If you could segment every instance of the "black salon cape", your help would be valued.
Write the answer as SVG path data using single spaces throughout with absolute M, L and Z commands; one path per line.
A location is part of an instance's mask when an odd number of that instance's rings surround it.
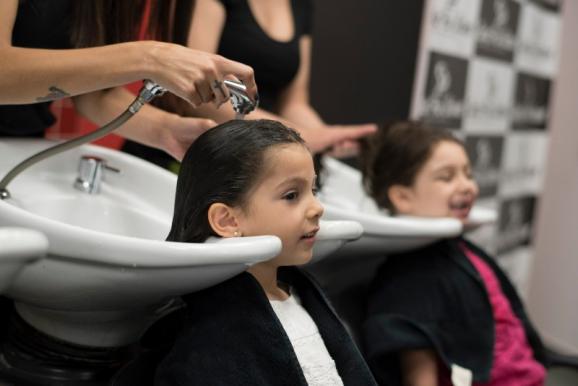
M 300 365 L 288 337 L 276 316 L 263 290 L 251 274 L 243 273 L 227 281 L 205 290 L 184 297 L 188 309 L 183 326 L 173 347 L 158 367 L 154 385 L 210 385 L 295 386 L 307 384 Z M 372 375 L 355 344 L 321 291 L 308 275 L 295 268 L 280 268 L 279 279 L 288 284 L 298 293 L 303 306 L 315 321 L 325 344 L 345 385 L 376 385 Z
M 544 348 L 536 332 L 530 323 L 515 289 L 503 272 L 486 253 L 462 238 L 444 240 L 412 252 L 390 256 L 380 268 L 371 287 L 368 303 L 368 314 L 363 330 L 366 355 L 371 368 L 379 384 L 402 384 L 398 353 L 402 350 L 427 348 L 435 350 L 443 362 L 450 368 L 453 363 L 471 370 L 475 381 L 488 382 L 492 367 L 494 339 L 494 323 L 491 306 L 481 278 L 459 246 L 462 241 L 492 268 L 500 283 L 502 291 L 508 299 L 515 315 L 521 320 L 536 359 L 545 364 Z

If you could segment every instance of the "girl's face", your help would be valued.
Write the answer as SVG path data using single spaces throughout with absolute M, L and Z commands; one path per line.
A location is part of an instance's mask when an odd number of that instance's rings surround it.
M 315 196 L 315 181 L 316 177 L 311 156 L 308 150 L 300 144 L 276 146 L 267 151 L 264 157 L 264 163 L 266 170 L 258 183 L 249 194 L 247 204 L 238 216 L 240 228 L 243 236 L 274 235 L 280 238 L 283 246 L 280 255 L 273 260 L 277 266 L 298 265 L 306 263 L 311 259 L 315 236 L 319 228 L 319 220 L 323 212 L 323 208 Z
M 478 186 L 472 177 L 470 163 L 464 148 L 460 144 L 450 141 L 442 141 L 435 145 L 432 154 L 416 176 L 413 186 L 409 187 L 394 186 L 390 192 L 390 196 L 399 213 L 425 217 L 453 217 L 465 222 L 478 194 Z

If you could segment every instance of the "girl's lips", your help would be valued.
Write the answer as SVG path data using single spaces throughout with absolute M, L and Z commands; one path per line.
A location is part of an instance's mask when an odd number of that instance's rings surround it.
M 466 202 L 464 201 L 462 202 L 450 205 L 450 212 L 453 216 L 461 219 L 465 219 L 468 217 L 469 213 L 471 210 L 473 202 Z
M 474 200 L 470 198 L 460 198 L 462 199 L 457 199 L 451 202 L 450 203 L 449 207 L 451 215 L 454 217 L 464 220 L 468 218 L 470 212 L 474 202 Z
M 307 244 L 312 245 L 316 242 L 316 237 L 312 236 L 314 237 L 303 237 L 299 240 Z
M 305 233 L 302 237 L 303 238 L 315 237 L 316 233 L 319 231 L 319 227 L 315 228 L 309 232 Z
M 316 240 L 316 235 L 319 230 L 319 228 L 315 228 L 314 230 L 303 235 L 300 239 L 302 241 L 304 241 L 308 243 L 314 243 Z

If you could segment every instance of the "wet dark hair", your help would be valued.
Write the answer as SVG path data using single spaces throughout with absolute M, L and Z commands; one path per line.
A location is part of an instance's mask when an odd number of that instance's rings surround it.
M 203 242 L 210 236 L 217 236 L 208 222 L 208 210 L 213 203 L 222 203 L 232 207 L 245 205 L 248 194 L 265 171 L 265 152 L 274 146 L 294 144 L 306 145 L 297 132 L 276 121 L 268 120 L 245 121 L 241 120 L 233 120 L 220 125 L 202 134 L 188 150 L 182 162 L 177 184 L 173 221 L 167 240 L 183 242 Z
M 383 125 L 376 134 L 368 138 L 362 143 L 361 162 L 364 186 L 367 192 L 374 200 L 378 206 L 387 209 L 395 215 L 396 210 L 389 198 L 388 191 L 392 185 L 412 186 L 418 173 L 430 157 L 435 146 L 442 141 L 449 141 L 457 143 L 463 147 L 463 143 L 448 130 L 431 128 L 415 121 L 399 121 Z

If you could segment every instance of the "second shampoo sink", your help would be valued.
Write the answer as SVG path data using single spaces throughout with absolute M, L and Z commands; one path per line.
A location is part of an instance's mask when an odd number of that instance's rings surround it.
M 322 183 L 320 198 L 325 208 L 324 218 L 330 220 L 349 220 L 358 222 L 362 225 L 364 230 L 363 234 L 358 240 L 346 245 L 335 254 L 340 256 L 381 255 L 409 250 L 421 247 L 442 238 L 456 236 L 464 231 L 464 226 L 459 220 L 451 218 L 422 218 L 406 216 L 391 216 L 376 206 L 372 198 L 367 195 L 363 189 L 361 172 L 337 160 L 326 156 L 323 160 Z M 487 223 L 495 221 L 497 216 L 494 211 L 480 207 L 475 207 L 471 212 L 466 229 L 472 229 Z

